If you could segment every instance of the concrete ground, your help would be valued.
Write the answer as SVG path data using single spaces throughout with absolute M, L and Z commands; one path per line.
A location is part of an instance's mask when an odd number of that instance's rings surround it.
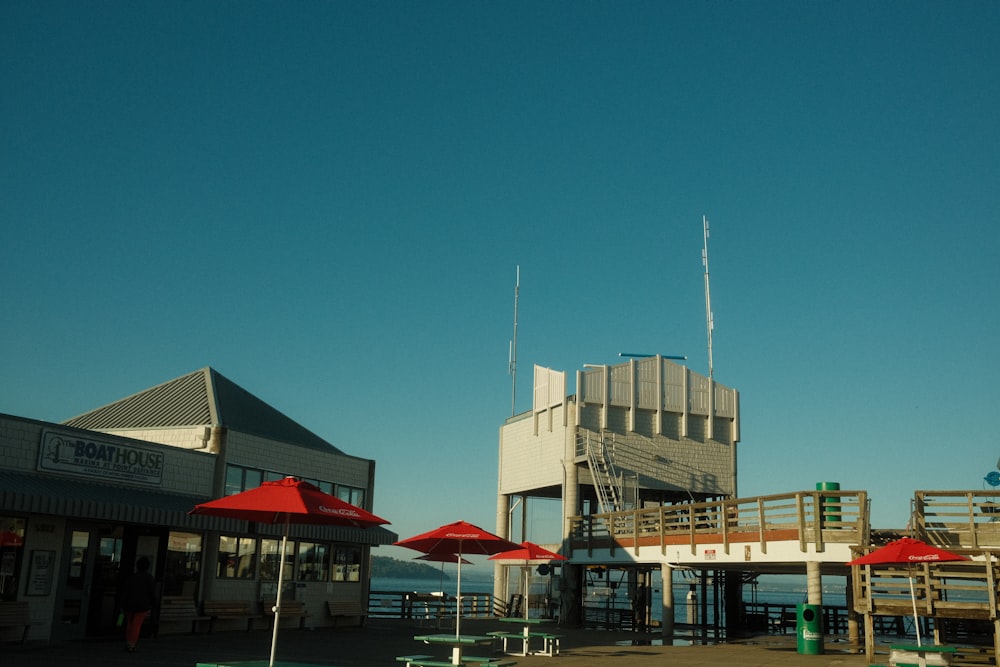
M 784 665 L 803 667 L 868 667 L 866 656 L 848 653 L 846 643 L 828 641 L 822 655 L 798 655 L 794 635 L 759 636 L 723 644 L 663 646 L 658 635 L 578 629 L 550 628 L 551 632 L 562 635 L 560 655 L 554 658 L 536 655 L 511 657 L 521 667 L 611 667 L 612 662 L 627 667 L 674 665 L 705 667 L 724 665 L 744 667 L 768 667 Z M 15 643 L 0 644 L 0 663 L 6 667 L 91 666 L 142 665 L 148 667 L 195 667 L 198 663 L 221 664 L 243 661 L 261 661 L 266 666 L 270 650 L 271 632 L 257 629 L 251 632 L 222 632 L 194 635 L 176 635 L 142 639 L 135 653 L 127 653 L 121 640 L 97 640 L 20 645 Z M 413 636 L 437 631 L 419 627 L 411 621 L 378 619 L 358 628 L 302 630 L 282 628 L 278 636 L 277 663 L 302 663 L 334 667 L 403 666 L 395 660 L 396 656 L 411 654 L 447 655 L 447 648 L 428 646 L 413 640 Z M 481 634 L 493 630 L 510 630 L 509 626 L 490 620 L 463 620 L 462 634 Z M 488 653 L 488 649 L 476 648 L 476 654 Z

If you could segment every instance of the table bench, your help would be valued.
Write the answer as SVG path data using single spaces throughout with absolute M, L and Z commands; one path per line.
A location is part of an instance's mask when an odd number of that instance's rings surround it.
M 301 600 L 283 600 L 281 604 L 281 618 L 299 618 L 299 628 L 304 630 L 306 618 L 308 618 L 309 614 Z M 275 601 L 271 600 L 262 602 L 262 608 L 264 615 L 269 621 L 269 630 L 273 627 L 275 613 L 274 612 Z
M 537 653 L 553 657 L 559 654 L 560 648 L 560 640 L 563 635 L 558 635 L 549 633 L 531 632 L 526 636 L 523 632 L 521 633 L 502 631 L 493 631 L 486 634 L 502 642 L 502 647 L 500 650 L 504 653 L 508 653 L 508 641 L 515 640 L 522 642 L 522 649 L 521 654 L 528 655 L 530 647 L 527 645 L 531 638 L 540 638 L 543 642 L 543 649 Z
M 346 601 L 339 601 L 327 600 L 327 609 L 330 616 L 334 618 L 334 626 L 336 627 L 338 618 L 347 618 L 356 617 L 360 618 L 360 625 L 364 625 L 365 620 L 367 617 L 367 608 L 361 604 L 361 602 L 356 600 Z
M 191 634 L 197 634 L 198 623 L 212 620 L 207 616 L 199 613 L 195 600 L 184 597 L 164 597 L 161 602 L 158 614 L 155 633 L 157 637 L 163 624 L 190 624 Z
M 543 641 L 543 645 L 542 654 L 553 657 L 559 654 L 560 650 L 560 640 L 562 635 L 547 633 L 531 633 L 530 637 L 540 637 Z
M 462 658 L 464 662 L 478 663 L 483 667 L 511 667 L 517 664 L 515 661 L 496 656 L 477 656 L 467 655 L 463 653 Z
M 23 628 L 21 643 L 25 643 L 31 624 L 29 607 L 27 601 L 5 601 L 0 603 L 0 628 Z
M 957 648 L 953 646 L 931 645 L 891 645 L 889 664 L 893 667 L 914 667 L 945 666 L 950 665 Z
M 407 667 L 465 667 L 465 662 L 460 662 L 456 664 L 449 661 L 445 661 L 426 655 L 410 655 L 408 656 L 397 656 L 396 660 L 400 662 L 405 662 Z
M 485 633 L 488 635 L 501 642 L 501 647 L 499 650 L 504 653 L 508 653 L 508 641 L 512 639 L 524 642 L 525 638 L 524 634 L 519 632 L 518 633 L 505 631 L 492 631 Z
M 205 600 L 203 604 L 203 613 L 210 618 L 209 625 L 209 632 L 214 631 L 215 620 L 246 620 L 248 632 L 253 629 L 254 621 L 262 617 L 254 611 L 252 602 L 248 600 Z

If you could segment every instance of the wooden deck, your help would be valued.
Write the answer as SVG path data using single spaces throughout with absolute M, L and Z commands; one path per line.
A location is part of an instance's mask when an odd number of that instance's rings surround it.
M 696 556 L 701 546 L 716 545 L 727 555 L 732 545 L 757 544 L 764 555 L 771 545 L 797 544 L 800 552 L 824 552 L 827 544 L 854 545 L 868 543 L 867 493 L 863 491 L 839 491 L 813 491 L 710 502 L 661 506 L 620 512 L 573 517 L 570 544 L 574 557 L 602 550 L 614 555 L 619 549 L 631 549 L 638 554 L 641 547 L 659 547 L 662 554 L 678 552 L 672 547 L 685 546 L 687 555 Z M 842 550 L 830 555 L 833 563 L 844 554 Z
M 661 563 L 707 569 L 737 569 L 763 572 L 781 562 L 804 571 L 806 561 L 824 564 L 823 574 L 850 574 L 853 610 L 869 619 L 866 632 L 870 633 L 875 617 L 913 617 L 915 597 L 917 616 L 943 619 L 935 625 L 935 642 L 948 641 L 949 620 L 993 628 L 993 663 L 1000 664 L 1000 491 L 916 491 L 914 506 L 916 510 L 911 536 L 969 557 L 970 561 L 845 567 L 845 562 L 874 548 L 865 491 L 821 490 L 711 502 L 672 505 L 572 518 L 569 557 L 575 562 Z M 869 634 L 864 640 L 871 659 L 873 640 Z

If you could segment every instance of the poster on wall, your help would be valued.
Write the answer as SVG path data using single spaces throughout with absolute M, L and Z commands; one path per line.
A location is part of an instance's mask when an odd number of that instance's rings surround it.
M 2 559 L 0 562 L 0 577 L 12 577 L 15 572 L 15 553 L 12 551 L 3 552 Z
M 55 550 L 32 550 L 30 559 L 26 595 L 33 596 L 46 596 L 50 594 L 52 585 L 55 556 Z

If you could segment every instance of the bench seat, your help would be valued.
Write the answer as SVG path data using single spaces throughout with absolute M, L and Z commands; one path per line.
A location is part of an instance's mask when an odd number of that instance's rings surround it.
M 347 600 L 341 601 L 327 600 L 327 610 L 330 616 L 334 618 L 334 625 L 337 626 L 337 619 L 342 618 L 349 618 L 356 617 L 360 619 L 360 624 L 363 626 L 368 614 L 367 609 L 359 600 Z
M 559 654 L 560 650 L 560 640 L 562 635 L 547 633 L 533 633 L 529 636 L 542 638 L 543 642 L 543 648 L 542 653 L 551 657 Z
M 22 628 L 21 643 L 25 643 L 31 624 L 29 607 L 27 601 L 5 601 L 0 603 L 0 628 Z
M 528 642 L 533 638 L 538 638 L 542 640 L 543 645 L 542 649 L 539 653 L 552 657 L 559 654 L 560 650 L 560 640 L 562 636 L 557 634 L 538 632 L 531 632 L 526 636 L 522 633 L 503 631 L 492 631 L 485 634 L 500 640 L 502 644 L 500 650 L 504 653 L 508 653 L 508 642 L 511 640 L 517 640 L 521 641 L 521 653 L 527 654 L 529 650 Z
M 522 642 L 522 653 L 525 652 L 526 646 L 524 646 L 525 638 L 523 633 L 517 633 L 506 631 L 492 631 L 485 633 L 489 636 L 500 641 L 500 646 L 494 649 L 507 654 L 509 640 L 518 640 Z
M 252 630 L 256 619 L 262 616 L 254 611 L 252 602 L 248 600 L 205 600 L 203 604 L 203 613 L 210 618 L 209 625 L 209 632 L 214 631 L 215 620 L 246 620 L 248 631 Z
M 184 597 L 164 597 L 161 601 L 160 607 L 156 618 L 157 622 L 155 634 L 159 635 L 160 630 L 164 624 L 190 624 L 190 630 L 192 634 L 197 634 L 199 623 L 212 620 L 207 616 L 199 613 L 195 600 Z
M 456 664 L 451 662 L 433 658 L 432 656 L 413 656 L 397 656 L 396 661 L 405 662 L 407 667 L 465 667 L 465 662 L 460 662 Z
M 502 657 L 494 656 L 479 656 L 467 655 L 463 653 L 462 660 L 466 662 L 478 663 L 483 667 L 511 667 L 517 664 L 516 661 L 510 660 Z
M 310 614 L 305 608 L 304 602 L 300 600 L 288 600 L 282 599 L 281 606 L 281 618 L 299 618 L 299 628 L 304 630 L 306 620 Z M 269 621 L 269 629 L 273 627 L 275 613 L 274 611 L 275 601 L 271 600 L 262 602 L 262 610 L 264 615 Z

